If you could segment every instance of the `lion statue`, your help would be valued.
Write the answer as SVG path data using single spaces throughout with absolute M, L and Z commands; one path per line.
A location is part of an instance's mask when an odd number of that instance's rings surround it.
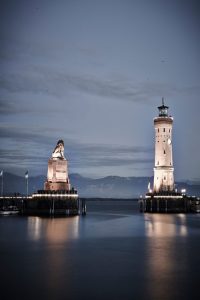
M 64 154 L 64 142 L 63 140 L 59 140 L 57 143 L 57 144 L 52 154 L 52 158 L 54 158 L 65 159 Z

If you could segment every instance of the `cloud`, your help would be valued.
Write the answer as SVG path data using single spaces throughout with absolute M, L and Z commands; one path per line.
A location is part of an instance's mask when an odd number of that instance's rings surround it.
M 100 167 L 129 166 L 138 165 L 153 163 L 153 149 L 149 147 L 140 146 L 132 147 L 134 146 L 116 145 L 112 145 L 90 144 L 85 145 L 83 144 L 79 144 L 74 148 L 73 159 L 70 163 L 71 166 L 77 168 L 95 167 L 102 168 Z
M 139 146 L 104 144 L 91 144 L 89 143 L 85 144 L 73 139 L 64 139 L 65 143 L 65 156 L 68 158 L 71 170 L 81 169 L 83 170 L 92 167 L 100 169 L 102 167 L 127 166 L 142 165 L 152 163 L 153 149 L 149 147 Z M 20 168 L 27 165 L 36 171 L 39 166 L 47 167 L 47 161 L 57 141 L 49 132 L 45 133 L 38 130 L 33 131 L 23 128 L 3 127 L 5 128 L 0 128 L 0 136 L 1 140 L 0 151 L 0 165 L 11 168 Z M 12 145 L 9 147 L 9 142 Z M 6 141 L 4 146 L 5 139 Z
M 16 141 L 21 145 L 25 144 L 26 142 L 33 143 L 37 144 L 37 148 L 40 149 L 44 148 L 45 145 L 49 147 L 50 147 L 56 143 L 58 139 L 64 138 L 66 143 L 66 144 L 71 145 L 69 144 L 74 144 L 74 140 L 70 138 L 63 137 L 63 132 L 60 130 L 56 128 L 52 127 L 44 127 L 37 126 L 37 124 L 36 123 L 34 127 L 29 127 L 28 124 L 25 126 L 12 126 L 8 124 L 1 124 L 0 131 L 0 139 L 8 139 L 11 141 Z M 65 135 L 68 133 L 66 129 L 64 131 Z M 4 143 L 2 142 L 0 146 L 2 149 L 2 147 Z M 31 147 L 30 150 L 31 152 Z
M 153 148 L 141 146 L 116 145 L 110 144 L 92 144 L 90 143 L 86 144 L 81 144 L 79 145 L 82 152 L 90 154 L 94 153 L 99 153 L 100 156 L 102 152 L 112 156 L 115 154 L 127 154 L 132 153 L 130 154 L 139 153 L 148 153 L 154 150 L 153 149 Z
M 58 71 L 55 69 L 39 66 L 41 67 L 24 68 L 23 72 L 17 73 L 7 71 L 0 76 L 0 86 L 1 90 L 11 93 L 30 93 L 36 96 L 39 94 L 43 94 L 58 98 L 66 97 L 66 95 L 70 90 L 103 97 L 116 99 L 133 101 L 134 102 L 143 101 L 147 102 L 151 97 L 159 97 L 162 95 L 168 95 L 178 91 L 178 89 L 175 85 L 163 84 L 156 82 L 147 82 L 135 85 L 126 81 L 121 81 L 113 79 L 103 79 L 90 75 L 84 74 L 80 75 Z M 197 89 L 197 87 L 192 87 L 192 89 Z
M 0 98 L 0 114 L 3 114 L 8 113 L 13 111 L 13 106 L 4 99 Z
M 40 143 L 47 142 L 48 140 L 48 136 L 45 136 L 43 131 L 42 133 L 39 128 L 38 130 L 32 128 L 30 129 L 22 127 L 18 127 L 6 126 L 5 125 L 0 127 L 0 138 L 9 138 L 13 140 L 16 140 L 20 142 L 33 141 Z
M 0 88 L 3 94 L 7 93 L 16 95 L 14 99 L 19 98 L 19 94 L 28 93 L 35 96 L 36 103 L 39 96 L 39 100 L 43 94 L 47 99 L 42 101 L 35 107 L 34 103 L 30 104 L 30 109 L 42 110 L 40 109 L 43 101 L 46 109 L 54 111 L 58 109 L 59 105 L 54 105 L 54 101 L 51 101 L 56 98 L 57 100 L 62 98 L 66 100 L 69 92 L 76 92 L 93 95 L 109 99 L 117 99 L 122 101 L 141 102 L 147 103 L 152 100 L 163 95 L 168 97 L 174 94 L 183 94 L 198 93 L 200 90 L 200 86 L 190 86 L 181 88 L 173 84 L 166 83 L 164 84 L 157 82 L 146 82 L 134 84 L 127 81 L 121 81 L 113 79 L 104 79 L 95 77 L 95 76 L 83 74 L 75 74 L 58 71 L 55 69 L 43 66 L 37 67 L 26 68 L 21 72 L 11 73 L 7 71 L 0 76 Z M 13 114 L 18 110 L 14 100 L 10 103 L 6 104 L 2 99 L 0 104 L 1 112 L 11 113 L 13 108 Z M 46 105 L 47 101 L 50 96 L 48 105 Z
M 100 157 L 102 158 L 97 157 L 89 158 L 89 156 L 86 160 L 86 157 L 80 164 L 80 160 L 79 162 L 73 162 L 71 163 L 72 167 L 80 167 L 84 168 L 89 167 L 114 167 L 131 166 L 147 164 L 153 164 L 153 159 L 145 158 L 122 158 L 114 157 L 110 158 L 106 157 Z

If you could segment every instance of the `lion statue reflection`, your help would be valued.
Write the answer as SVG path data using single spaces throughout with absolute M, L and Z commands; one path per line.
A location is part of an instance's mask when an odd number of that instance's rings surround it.
M 57 144 L 52 154 L 52 158 L 54 158 L 65 159 L 64 154 L 64 142 L 63 140 L 59 140 L 57 143 Z

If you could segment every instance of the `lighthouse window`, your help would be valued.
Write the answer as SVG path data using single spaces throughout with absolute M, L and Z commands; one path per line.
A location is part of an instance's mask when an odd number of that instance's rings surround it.
M 158 127 L 158 131 L 159 133 L 159 129 Z
M 166 177 L 164 177 L 164 180 L 166 180 Z
M 158 160 L 157 165 L 159 165 L 159 161 Z
M 165 132 L 165 128 L 163 128 L 163 132 Z
M 166 154 L 165 150 L 164 149 L 164 154 Z
M 169 128 L 169 132 L 170 134 L 170 130 Z

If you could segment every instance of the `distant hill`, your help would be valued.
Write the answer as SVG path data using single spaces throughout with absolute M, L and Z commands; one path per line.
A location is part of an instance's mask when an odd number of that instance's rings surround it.
M 114 198 L 138 198 L 142 194 L 146 194 L 148 182 L 150 181 L 152 186 L 153 177 L 131 177 L 109 176 L 97 179 L 93 179 L 82 176 L 78 174 L 71 174 L 70 177 L 71 185 L 77 189 L 80 197 L 91 197 Z M 15 193 L 26 194 L 26 185 L 25 178 L 23 177 L 8 173 L 4 172 L 4 194 L 13 194 Z M 188 181 L 184 182 L 177 182 L 176 186 L 178 190 L 185 188 L 188 194 L 193 195 L 200 196 L 200 183 L 197 184 Z M 42 175 L 33 177 L 29 177 L 29 192 L 30 194 L 40 189 L 43 189 L 44 182 L 46 177 Z
M 138 196 L 146 191 L 149 180 L 149 177 L 129 177 L 109 176 L 97 179 L 94 179 L 83 177 L 78 174 L 71 174 L 70 178 L 73 186 L 77 188 L 80 195 L 84 197 L 91 197 L 114 198 L 133 198 Z
M 26 182 L 24 177 L 18 176 L 10 173 L 4 172 L 4 179 L 3 177 L 4 183 L 4 193 L 6 194 L 15 193 L 26 194 Z M 46 178 L 45 176 L 41 175 L 33 177 L 29 177 L 28 181 L 29 191 L 30 194 L 38 190 L 39 189 L 43 189 L 44 182 Z

